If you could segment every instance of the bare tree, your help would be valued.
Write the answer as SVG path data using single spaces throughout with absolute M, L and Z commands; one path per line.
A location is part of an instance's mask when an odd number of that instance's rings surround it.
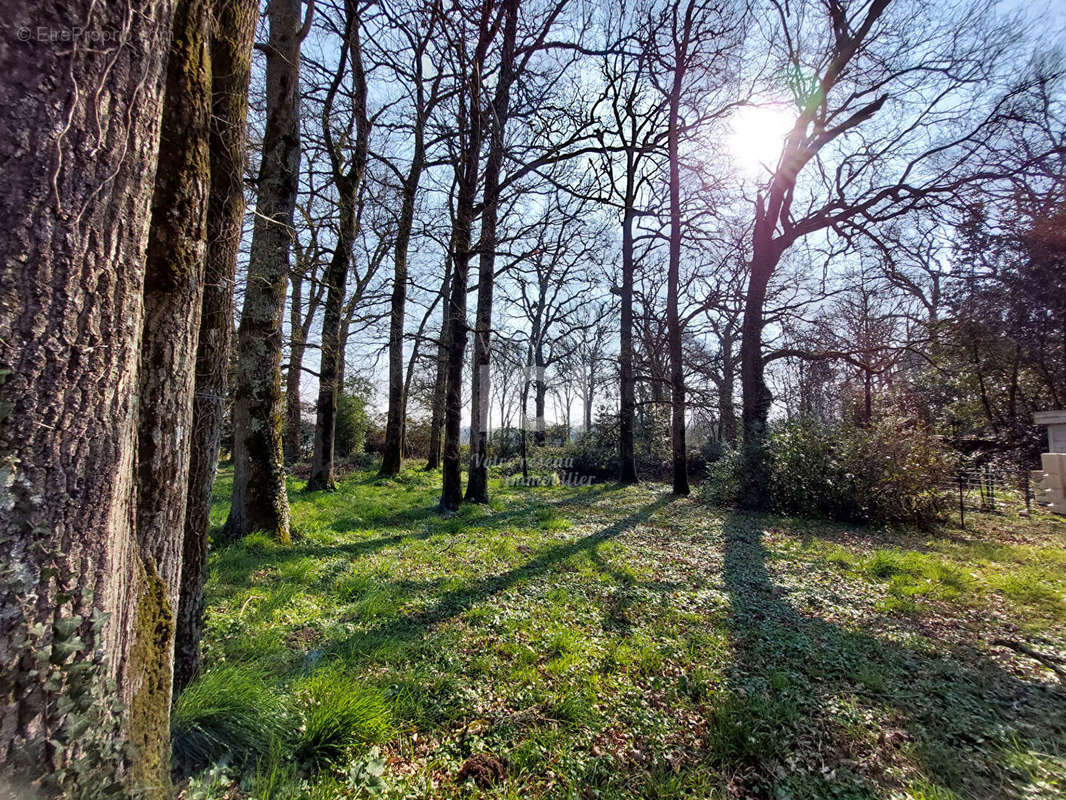
M 1009 126 L 1025 123 L 1025 97 L 1040 81 L 1030 76 L 1008 82 L 1015 38 L 1010 23 L 996 23 L 990 4 L 982 0 L 947 9 L 911 2 L 876 0 L 854 6 L 835 0 L 795 7 L 776 2 L 772 4 L 784 67 L 790 70 L 797 115 L 774 170 L 756 199 L 751 245 L 751 271 L 746 296 L 741 345 L 744 448 L 742 501 L 751 508 L 767 504 L 767 419 L 772 397 L 764 378 L 763 317 L 767 288 L 782 257 L 794 244 L 818 231 L 831 231 L 846 238 L 868 235 L 871 230 L 924 204 L 946 201 L 973 181 L 998 179 L 1019 165 L 1005 166 L 997 151 Z
M 404 333 L 408 278 L 408 256 L 420 183 L 427 164 L 427 125 L 429 118 L 444 97 L 444 70 L 438 69 L 427 75 L 426 68 L 430 45 L 437 34 L 442 14 L 438 2 L 423 8 L 414 8 L 406 16 L 390 18 L 391 25 L 404 39 L 406 46 L 404 56 L 410 63 L 390 65 L 410 88 L 411 152 L 406 172 L 402 172 L 389 160 L 384 161 L 394 173 L 401 186 L 401 205 L 393 253 L 394 273 L 390 308 L 389 355 L 389 389 L 384 451 L 380 475 L 396 475 L 401 468 L 403 456 L 403 435 L 406 413 L 404 354 Z
M 310 26 L 312 7 L 309 3 L 306 19 L 301 20 L 301 0 L 271 0 L 266 11 L 271 31 L 265 48 L 267 57 L 267 115 L 258 182 L 254 229 L 236 350 L 237 368 L 233 417 L 234 437 L 234 485 L 226 533 L 233 538 L 258 530 L 266 530 L 283 542 L 289 541 L 289 514 L 281 440 L 283 412 L 280 382 L 282 327 L 301 153 L 298 98 L 300 46 Z
M 310 477 L 307 484 L 308 490 L 335 490 L 334 451 L 339 365 L 344 356 L 341 333 L 342 313 L 353 247 L 359 231 L 357 204 L 366 168 L 371 124 L 367 110 L 367 86 L 362 57 L 358 0 L 344 0 L 343 35 L 337 67 L 323 103 L 321 129 L 329 159 L 338 202 L 337 238 L 331 260 L 325 276 L 326 298 L 323 307 L 322 338 L 319 369 L 319 391 Z M 340 140 L 335 139 L 333 130 L 337 97 L 349 68 L 351 72 L 350 110 Z M 349 153 L 348 146 L 354 127 L 354 142 Z

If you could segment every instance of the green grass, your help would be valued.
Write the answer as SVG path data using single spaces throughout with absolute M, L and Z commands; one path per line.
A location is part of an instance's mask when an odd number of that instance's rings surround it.
M 1066 696 L 1051 671 L 1016 651 L 991 645 L 998 638 L 1017 640 L 1049 655 L 1066 652 L 1066 525 L 1039 512 L 1031 519 L 969 514 L 967 531 L 862 528 L 715 511 L 692 499 L 672 499 L 664 486 L 512 487 L 493 481 L 490 506 L 466 506 L 447 520 L 435 513 L 440 474 L 411 469 L 385 481 L 368 471 L 347 475 L 336 492 L 306 494 L 295 480 L 289 484 L 294 536 L 288 547 L 255 535 L 214 550 L 208 584 L 204 674 L 174 706 L 177 752 L 197 768 L 223 760 L 224 788 L 195 794 L 232 798 L 675 798 L 1056 798 L 1066 792 Z M 491 754 L 505 764 L 503 779 L 484 790 L 455 782 L 463 763 L 475 754 Z M 228 507 L 229 478 L 218 483 L 212 521 L 221 527 Z
M 220 665 L 205 673 L 187 687 L 174 703 L 171 716 L 172 746 L 176 761 L 189 771 L 202 769 L 224 758 L 242 765 L 255 765 L 263 754 L 274 750 L 285 729 L 284 706 L 276 692 L 264 682 L 254 665 L 234 666 Z

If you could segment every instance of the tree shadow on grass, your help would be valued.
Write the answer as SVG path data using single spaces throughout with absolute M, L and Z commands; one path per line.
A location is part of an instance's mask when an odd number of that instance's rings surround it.
M 439 531 L 457 531 L 469 526 L 503 528 L 530 515 L 537 507 L 554 507 L 558 508 L 589 504 L 592 499 L 619 487 L 611 484 L 599 484 L 592 487 L 579 487 L 563 493 L 547 494 L 528 490 L 517 498 L 519 504 L 491 513 L 477 514 L 486 507 L 467 504 L 460 507 L 460 511 L 455 515 L 445 518 L 440 516 L 439 503 L 436 499 L 418 507 L 383 513 L 370 512 L 364 516 L 339 518 L 330 526 L 334 531 L 343 532 L 371 527 L 391 528 L 425 522 Z
M 735 789 L 750 797 L 874 797 L 873 785 L 899 787 L 899 769 L 909 763 L 921 770 L 926 796 L 952 797 L 934 788 L 948 789 L 962 798 L 1022 798 L 1041 779 L 1039 763 L 1052 764 L 1051 772 L 1061 771 L 1066 747 L 1066 694 L 1061 687 L 1018 679 L 972 649 L 948 649 L 928 640 L 905 645 L 858 632 L 795 611 L 773 585 L 762 540 L 763 517 L 736 513 L 724 521 L 724 581 L 733 606 L 730 623 L 735 651 L 726 691 L 712 714 L 710 736 L 712 755 L 733 778 Z
M 516 585 L 544 574 L 578 553 L 594 550 L 599 544 L 614 538 L 643 523 L 673 500 L 672 495 L 665 494 L 631 514 L 586 536 L 551 546 L 535 557 L 515 568 L 479 579 L 470 584 L 445 592 L 427 609 L 387 619 L 343 640 L 333 642 L 328 648 L 334 652 L 349 657 L 356 654 L 372 652 L 383 643 L 395 644 L 421 640 L 431 628 L 456 617 Z

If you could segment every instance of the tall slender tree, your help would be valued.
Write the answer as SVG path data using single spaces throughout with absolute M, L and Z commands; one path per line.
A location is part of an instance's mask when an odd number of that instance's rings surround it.
M 412 15 L 411 24 L 395 23 L 409 43 L 412 102 L 412 150 L 406 174 L 397 174 L 401 185 L 401 206 L 393 252 L 393 283 L 390 301 L 389 358 L 389 390 L 384 449 L 380 475 L 396 475 L 402 466 L 406 404 L 404 362 L 404 334 L 408 277 L 408 256 L 419 187 L 426 167 L 427 153 L 426 132 L 428 119 L 443 97 L 443 71 L 437 70 L 427 76 L 425 68 L 429 45 L 436 33 L 442 14 L 438 3 L 432 3 L 423 14 Z
M 210 185 L 207 216 L 205 269 L 196 362 L 195 394 L 190 438 L 190 459 L 183 548 L 180 598 L 176 617 L 174 691 L 179 693 L 197 673 L 200 663 L 211 493 L 216 475 L 228 380 L 234 298 L 234 281 L 245 208 L 243 181 L 246 156 L 246 124 L 252 51 L 258 12 L 257 0 L 213 0 L 210 46 L 211 72 L 211 116 L 209 132 Z
M 343 307 L 353 250 L 359 231 L 358 201 L 366 169 L 371 124 L 367 112 L 367 85 L 362 52 L 358 0 L 344 0 L 344 35 L 337 67 L 323 105 L 321 126 L 338 198 L 337 240 L 325 278 L 327 289 L 323 308 L 322 339 L 319 370 L 319 392 L 310 476 L 307 485 L 308 490 L 331 490 L 335 489 L 334 466 L 334 447 L 336 424 L 337 396 L 341 388 L 339 381 L 340 361 L 344 357 L 341 332 Z M 351 73 L 351 108 L 342 140 L 335 139 L 333 131 L 335 102 L 349 68 Z M 354 143 L 350 153 L 347 148 L 354 126 Z
M 496 278 L 495 269 L 501 169 L 503 165 L 506 127 L 510 111 L 510 99 L 512 84 L 515 78 L 515 48 L 518 26 L 519 0 L 505 0 L 502 4 L 504 18 L 499 71 L 489 116 L 488 153 L 486 159 L 479 243 L 479 267 L 471 394 L 471 440 L 468 482 L 465 498 L 469 502 L 488 503 L 487 463 L 488 457 L 489 381 L 493 295 Z
M 233 492 L 225 532 L 232 537 L 263 529 L 283 542 L 289 541 L 289 513 L 281 440 L 284 409 L 281 393 L 281 347 L 283 318 L 300 163 L 299 74 L 301 44 L 310 27 L 313 6 L 308 3 L 306 19 L 301 18 L 301 0 L 270 0 L 266 10 L 271 32 L 266 47 L 266 122 L 258 180 L 256 207 L 245 292 L 237 338 L 235 396 L 233 414 L 234 441 L 233 450 L 234 475 Z

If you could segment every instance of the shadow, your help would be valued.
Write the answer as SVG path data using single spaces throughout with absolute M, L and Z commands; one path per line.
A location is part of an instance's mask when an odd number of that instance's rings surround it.
M 517 584 L 543 574 L 567 559 L 579 553 L 593 550 L 600 544 L 616 537 L 647 520 L 674 500 L 671 494 L 665 493 L 656 500 L 624 518 L 593 533 L 566 543 L 551 546 L 535 557 L 515 568 L 477 580 L 471 584 L 444 592 L 430 608 L 383 621 L 364 631 L 332 643 L 332 648 L 349 653 L 372 651 L 377 643 L 420 640 L 430 628 L 449 620 Z
M 795 611 L 772 581 L 762 538 L 765 517 L 735 512 L 724 523 L 724 581 L 732 606 L 729 622 L 735 653 L 723 699 L 712 715 L 711 734 L 712 755 L 732 777 L 734 790 L 748 797 L 870 796 L 872 778 L 880 785 L 899 785 L 899 767 L 908 762 L 918 766 L 927 785 L 924 796 L 948 796 L 935 787 L 947 788 L 962 798 L 1019 798 L 1030 795 L 1039 779 L 1033 765 L 1041 756 L 1060 757 L 1066 750 L 1066 694 L 1061 687 L 1016 678 L 972 648 L 949 648 L 929 639 L 905 644 L 876 637 Z
M 427 521 L 438 524 L 442 530 L 456 529 L 467 526 L 496 528 L 505 527 L 515 520 L 526 517 L 535 507 L 569 507 L 586 504 L 616 487 L 608 485 L 596 485 L 592 487 L 580 487 L 561 494 L 557 488 L 555 494 L 539 493 L 531 488 L 517 498 L 518 503 L 512 507 L 479 516 L 477 512 L 488 507 L 475 504 L 464 503 L 456 514 L 443 519 L 439 512 L 439 503 L 435 501 L 419 507 L 385 514 L 372 514 L 362 517 L 350 517 L 339 519 L 330 526 L 334 531 L 343 532 L 369 527 L 391 527 L 406 526 Z

